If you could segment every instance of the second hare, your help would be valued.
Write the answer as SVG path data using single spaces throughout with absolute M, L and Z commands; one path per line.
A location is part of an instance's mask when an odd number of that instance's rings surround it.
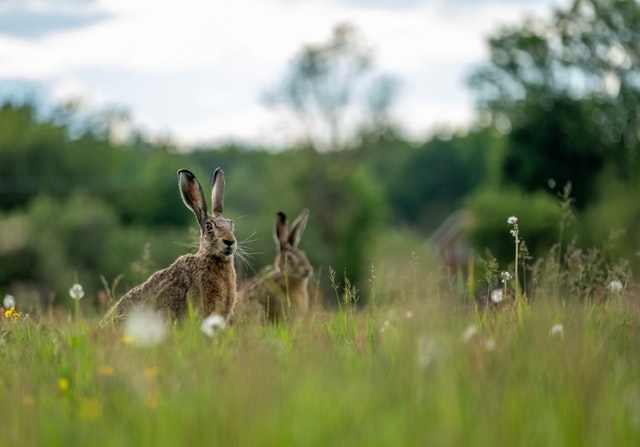
M 233 256 L 237 248 L 233 221 L 223 217 L 224 175 L 222 169 L 218 168 L 213 172 L 212 191 L 212 214 L 209 214 L 203 189 L 193 173 L 185 169 L 178 170 L 178 179 L 179 189 L 184 203 L 194 214 L 200 228 L 199 250 L 195 253 L 183 255 L 168 267 L 153 274 L 148 280 L 129 291 L 110 309 L 99 323 L 100 328 L 112 323 L 120 323 L 127 318 L 130 311 L 137 307 L 145 307 L 161 312 L 174 320 L 186 314 L 188 309 L 188 297 L 194 298 L 194 306 L 202 310 L 205 316 L 215 312 L 221 315 L 228 320 L 233 314 L 236 303 L 236 275 Z
M 313 268 L 304 252 L 298 246 L 309 216 L 309 211 L 304 209 L 294 221 L 289 229 L 286 215 L 282 212 L 277 212 L 274 233 L 274 237 L 276 248 L 276 258 L 273 266 L 262 275 L 250 280 L 239 289 L 239 300 L 242 304 L 244 317 L 266 319 L 274 322 L 284 320 L 288 318 L 305 316 L 309 309 L 309 296 L 308 291 L 309 279 L 313 272 Z

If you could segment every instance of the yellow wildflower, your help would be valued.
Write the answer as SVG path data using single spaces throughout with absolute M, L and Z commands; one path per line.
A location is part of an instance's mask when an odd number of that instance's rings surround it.
M 5 311 L 5 318 L 12 318 L 16 319 L 20 318 L 20 313 L 14 311 L 15 307 L 13 305 L 11 308 Z
M 69 386 L 69 381 L 65 378 L 61 378 L 58 380 L 58 384 L 60 391 L 65 392 L 68 390 Z
M 133 343 L 134 341 L 133 337 L 129 336 L 124 336 L 121 340 L 122 343 L 126 345 L 129 345 Z

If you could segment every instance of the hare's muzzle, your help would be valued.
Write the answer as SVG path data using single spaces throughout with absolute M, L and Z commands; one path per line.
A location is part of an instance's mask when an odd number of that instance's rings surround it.
M 222 252 L 227 256 L 231 255 L 235 252 L 236 248 L 236 243 L 235 239 L 222 239 L 223 249 L 222 247 Z

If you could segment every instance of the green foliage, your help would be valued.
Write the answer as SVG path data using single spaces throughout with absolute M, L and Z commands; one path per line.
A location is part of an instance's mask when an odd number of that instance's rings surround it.
M 388 191 L 390 204 L 394 214 L 394 220 L 399 218 L 413 225 L 418 225 L 433 230 L 451 213 L 460 207 L 463 198 L 486 180 L 486 163 L 490 140 L 485 133 L 479 132 L 470 136 L 456 137 L 449 140 L 434 139 L 413 150 L 406 156 L 388 181 Z
M 106 199 L 118 209 L 121 218 L 124 222 L 149 225 L 182 225 L 193 222 L 192 214 L 187 211 L 181 201 L 177 186 L 177 171 L 185 166 L 182 157 L 158 150 L 153 153 L 149 153 L 134 151 L 127 153 L 118 165 L 109 167 L 112 171 L 114 190 L 107 194 Z M 209 188 L 210 182 L 210 172 L 208 176 L 201 176 L 203 187 Z
M 5 209 L 11 208 L 21 205 L 41 191 L 47 191 L 53 193 L 59 192 L 66 179 L 60 173 L 68 172 L 73 161 L 69 154 L 59 154 L 58 150 L 67 140 L 65 129 L 49 124 L 37 122 L 36 111 L 33 105 L 16 106 L 4 103 L 0 109 L 0 177 L 1 181 L 0 208 Z
M 317 207 L 322 223 L 320 234 L 321 243 L 315 246 L 329 255 L 324 259 L 333 259 L 332 263 L 325 264 L 326 269 L 330 266 L 349 277 L 352 283 L 360 286 L 365 273 L 365 260 L 370 254 L 368 250 L 381 219 L 383 205 L 380 188 L 369 176 L 366 171 L 358 168 L 355 164 L 339 158 L 331 160 L 313 154 L 307 161 L 306 169 L 298 171 L 296 183 L 302 194 L 310 200 Z
M 519 186 L 527 191 L 534 191 L 544 189 L 549 186 L 572 184 L 576 204 L 583 208 L 593 196 L 596 185 L 597 176 L 604 164 L 604 157 L 602 145 L 590 127 L 585 127 L 584 123 L 589 121 L 588 115 L 579 102 L 557 97 L 552 104 L 553 114 L 538 107 L 532 109 L 520 124 L 515 125 L 508 137 L 508 141 L 501 166 L 505 183 Z
M 637 199 L 638 189 L 638 181 L 625 183 L 607 180 L 606 184 L 601 184 L 599 191 L 599 200 L 586 210 L 577 225 L 579 233 L 585 244 L 599 246 L 607 241 L 607 251 L 611 258 L 627 259 L 635 272 L 640 266 L 640 233 L 637 229 L 640 221 L 640 206 Z
M 130 286 L 146 278 L 132 272 L 130 268 L 149 242 L 154 268 L 162 268 L 193 247 L 180 247 L 174 242 L 190 243 L 194 240 L 187 230 L 194 225 L 193 216 L 184 206 L 177 190 L 176 170 L 186 167 L 193 170 L 208 190 L 213 168 L 221 165 L 228 173 L 225 214 L 237 220 L 237 233 L 245 251 L 255 256 L 252 266 L 239 265 L 244 277 L 272 262 L 275 248 L 271 236 L 275 212 L 282 211 L 294 216 L 303 208 L 311 209 L 311 222 L 302 244 L 319 273 L 331 266 L 347 274 L 352 282 L 358 283 L 372 237 L 382 217 L 383 199 L 380 189 L 350 155 L 320 154 L 309 150 L 275 153 L 237 149 L 233 147 L 187 153 L 176 153 L 138 141 L 132 146 L 114 144 L 95 133 L 86 133 L 75 139 L 70 138 L 70 127 L 57 121 L 37 118 L 34 105 L 4 106 L 0 122 L 8 127 L 0 146 L 0 208 L 8 212 L 0 225 L 4 235 L 0 257 L 14 260 L 0 275 L 0 286 L 10 291 L 27 286 L 47 302 L 66 293 L 70 280 L 64 272 L 72 271 L 86 279 L 88 293 L 93 296 L 99 289 L 101 275 L 111 280 L 124 273 L 123 285 Z
M 584 207 L 592 196 L 595 178 L 609 165 L 615 166 L 615 174 L 629 181 L 638 170 L 640 157 L 638 138 L 640 123 L 636 109 L 640 94 L 638 79 L 638 46 L 640 15 L 640 5 L 634 0 L 574 0 L 568 7 L 558 8 L 549 19 L 531 19 L 513 27 L 499 30 L 489 41 L 491 57 L 489 62 L 479 67 L 470 78 L 470 84 L 477 94 L 479 107 L 505 136 L 510 147 L 502 169 L 510 181 L 528 190 L 544 188 L 548 178 L 560 183 L 572 181 L 578 206 Z
M 129 278 L 133 273 L 128 265 L 138 258 L 146 241 L 153 241 L 154 257 L 160 265 L 171 263 L 184 249 L 174 244 L 167 244 L 167 239 L 175 236 L 175 232 L 164 231 L 160 234 L 153 235 L 134 227 L 122 228 L 118 223 L 117 217 L 109 206 L 100 200 L 78 192 L 64 201 L 50 196 L 37 196 L 24 211 L 15 211 L 0 218 L 0 261 L 9 267 L 0 278 L 0 285 L 16 294 L 30 295 L 31 307 L 38 308 L 66 298 L 70 286 L 78 277 L 88 285 L 88 290 L 94 295 L 100 285 L 100 274 L 112 279 L 123 273 L 129 286 L 135 285 Z M 189 243 L 188 234 L 182 233 L 179 240 Z
M 511 216 L 517 216 L 520 233 L 520 239 L 524 240 L 531 253 L 542 253 L 559 240 L 560 230 L 558 223 L 561 219 L 561 208 L 558 200 L 548 194 L 540 192 L 529 194 L 516 190 L 494 190 L 488 189 L 479 191 L 467 198 L 466 207 L 472 214 L 472 222 L 468 236 L 473 245 L 479 249 L 481 253 L 488 249 L 497 257 L 501 264 L 506 265 L 513 261 L 513 238 L 509 234 L 507 219 Z

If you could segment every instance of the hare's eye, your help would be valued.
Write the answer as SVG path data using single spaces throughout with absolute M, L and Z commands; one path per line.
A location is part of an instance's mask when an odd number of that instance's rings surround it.
M 205 224 L 205 228 L 207 231 L 211 231 L 213 228 L 213 226 L 211 222 L 206 222 Z

